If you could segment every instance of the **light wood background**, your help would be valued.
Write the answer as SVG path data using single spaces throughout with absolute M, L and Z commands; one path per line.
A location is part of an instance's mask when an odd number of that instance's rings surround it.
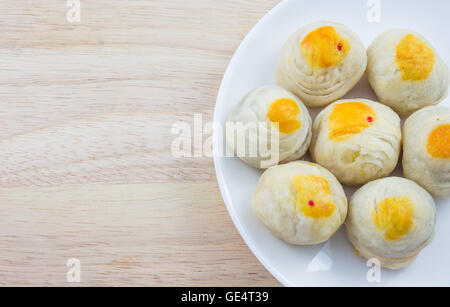
M 215 286 L 278 285 L 277 281 L 262 267 L 242 240 L 227 213 L 217 185 L 212 160 L 208 158 L 174 158 L 169 150 L 172 142 L 171 126 L 179 119 L 193 124 L 193 113 L 202 113 L 204 122 L 211 120 L 220 81 L 232 54 L 251 27 L 269 10 L 277 4 L 278 0 L 146 0 L 81 0 L 81 23 L 71 25 L 66 18 L 68 8 L 64 0 L 0 0 L 0 285 L 49 285 L 68 286 L 66 260 L 77 257 L 81 262 L 81 285 Z

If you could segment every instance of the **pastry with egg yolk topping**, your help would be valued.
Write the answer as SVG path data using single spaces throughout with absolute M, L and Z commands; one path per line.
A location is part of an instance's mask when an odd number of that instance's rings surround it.
M 321 22 L 304 26 L 291 36 L 283 47 L 279 58 L 277 72 L 277 83 L 297 95 L 307 106 L 312 107 L 324 106 L 342 97 L 353 88 L 363 75 L 367 64 L 367 57 L 365 48 L 358 36 L 344 25 L 331 22 Z
M 312 143 L 310 148 L 313 159 L 319 164 L 330 170 L 343 183 L 350 185 L 363 184 L 373 180 L 387 176 L 394 170 L 397 164 L 401 147 L 401 134 L 400 119 L 397 114 L 388 107 L 374 101 L 363 99 L 337 101 L 321 111 L 314 121 Z
M 450 109 L 443 106 L 433 106 L 424 108 L 416 112 L 407 119 L 403 128 L 403 170 L 405 177 L 415 181 L 425 188 L 432 194 L 439 197 L 450 197 Z
M 367 71 L 369 82 L 381 102 L 391 107 L 403 118 L 424 107 L 434 105 L 443 100 L 447 95 L 449 84 L 449 69 L 431 45 L 419 34 L 410 30 L 397 30 L 388 31 L 380 35 L 371 45 L 368 49 L 368 64 Z
M 329 239 L 338 229 L 344 221 L 347 213 L 347 200 L 342 187 L 332 173 L 317 164 L 301 161 L 296 161 L 270 168 L 264 172 L 252 199 L 252 209 L 258 218 L 274 235 L 288 243 L 296 245 L 308 245 L 321 243 Z
M 348 217 L 346 223 L 348 237 L 361 257 L 368 259 L 376 258 L 380 261 L 382 266 L 391 269 L 400 269 L 412 263 L 422 249 L 430 243 L 434 235 L 435 219 L 435 207 L 434 200 L 428 192 L 413 181 L 404 178 L 394 177 L 389 177 L 370 182 L 357 190 L 350 200 Z
M 234 151 L 237 156 L 252 167 L 264 169 L 280 164 L 300 159 L 306 152 L 310 144 L 311 138 L 311 128 L 312 122 L 308 110 L 299 98 L 290 92 L 278 86 L 263 86 L 255 89 L 245 96 L 237 105 L 228 119 L 226 125 L 226 138 L 228 146 Z

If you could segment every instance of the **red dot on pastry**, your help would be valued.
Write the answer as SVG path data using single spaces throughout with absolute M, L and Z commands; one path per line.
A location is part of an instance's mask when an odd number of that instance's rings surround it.
M 312 207 L 314 206 L 314 201 L 313 200 L 309 200 L 308 205 Z
M 340 43 L 337 45 L 337 49 L 340 51 L 342 51 L 343 47 L 343 45 L 344 44 Z
M 373 117 L 370 117 L 370 115 L 367 119 L 368 122 L 371 123 L 373 122 Z

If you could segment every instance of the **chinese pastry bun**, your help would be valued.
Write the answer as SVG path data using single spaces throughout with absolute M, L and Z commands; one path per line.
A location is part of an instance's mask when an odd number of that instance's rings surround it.
M 403 128 L 404 141 L 403 148 L 403 170 L 405 177 L 415 181 L 426 189 L 435 196 L 442 197 L 450 197 L 450 109 L 442 106 L 433 106 L 424 108 L 416 112 L 407 119 Z
M 318 22 L 303 27 L 293 34 L 288 40 L 283 47 L 278 60 L 277 76 L 277 83 L 295 94 L 309 107 L 317 107 L 326 105 L 344 96 L 354 87 L 364 74 L 367 64 L 367 57 L 365 48 L 359 37 L 346 26 L 342 24 L 331 22 Z
M 286 164 L 272 167 L 265 171 L 261 177 L 257 188 L 251 201 L 252 209 L 258 218 L 275 236 L 290 244 L 297 245 L 309 245 L 318 244 L 326 241 L 335 233 L 345 220 L 347 212 L 347 200 L 342 186 L 330 172 L 317 164 L 301 161 L 297 161 Z
M 449 73 L 448 68 L 431 44 L 423 37 L 414 31 L 403 29 L 396 29 L 387 31 L 378 36 L 367 50 L 368 58 L 368 64 L 367 71 L 368 79 L 379 100 L 393 109 L 401 116 L 405 117 L 423 107 L 437 104 L 447 96 L 449 83 Z
M 333 103 L 320 112 L 313 123 L 313 135 L 310 149 L 313 160 L 329 170 L 338 178 L 341 183 L 349 185 L 355 185 L 364 184 L 372 180 L 388 176 L 395 168 L 398 162 L 401 146 L 401 126 L 399 116 L 388 107 L 377 102 L 365 99 L 345 99 Z
M 377 258 L 383 267 L 394 270 L 404 268 L 413 262 L 422 249 L 432 241 L 434 235 L 435 221 L 435 206 L 433 198 L 427 191 L 412 181 L 404 178 L 394 177 L 389 177 L 370 182 L 359 189 L 352 197 L 349 204 L 349 211 L 346 224 L 348 238 L 354 246 L 357 253 L 365 259 Z
M 254 90 L 244 97 L 228 118 L 227 124 L 237 124 L 236 131 L 227 131 L 226 136 L 227 144 L 244 162 L 253 167 L 264 169 L 278 164 L 300 159 L 305 154 L 309 147 L 311 139 L 311 128 L 312 122 L 309 112 L 300 99 L 288 91 L 278 86 L 264 86 Z M 244 147 L 245 154 L 239 154 L 239 146 Z M 275 151 L 262 152 L 261 148 L 275 149 Z

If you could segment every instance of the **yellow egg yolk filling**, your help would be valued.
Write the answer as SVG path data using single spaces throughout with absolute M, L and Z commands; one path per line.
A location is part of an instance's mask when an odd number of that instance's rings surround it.
M 396 60 L 397 66 L 400 70 L 401 74 L 403 80 L 420 81 L 427 79 L 433 69 L 435 61 L 435 56 L 433 50 L 423 40 L 412 34 L 407 34 L 396 47 Z
M 408 197 L 390 197 L 383 200 L 378 204 L 377 209 L 373 208 L 372 211 L 372 217 L 376 227 L 380 230 L 388 241 L 393 241 L 401 238 L 408 233 L 408 231 L 412 228 L 414 221 L 414 206 Z
M 427 150 L 429 154 L 435 158 L 442 158 L 446 159 L 450 158 L 450 124 L 446 124 L 438 127 L 433 130 L 430 134 L 428 138 L 427 145 Z
M 329 126 L 329 139 L 338 142 L 345 140 L 356 134 L 360 133 L 367 128 L 375 121 L 377 117 L 372 107 L 360 102 L 345 102 L 343 103 L 334 105 L 329 117 L 328 128 Z
M 297 102 L 292 99 L 287 98 L 283 98 L 274 101 L 270 106 L 268 111 L 267 116 L 272 123 L 278 123 L 278 128 L 280 132 L 287 134 L 293 133 L 294 132 L 301 128 L 301 122 L 297 120 L 298 115 L 300 114 L 300 110 Z
M 300 50 L 302 55 L 306 60 L 307 63 L 312 70 L 316 68 L 325 68 L 335 66 L 341 63 L 345 58 L 351 49 L 351 44 L 349 40 L 339 34 L 333 26 L 325 26 L 317 29 L 308 34 L 304 39 L 301 44 Z
M 335 203 L 334 205 L 328 182 L 324 177 L 307 175 L 293 177 L 291 181 L 296 192 L 296 200 L 295 204 L 297 211 L 310 218 L 326 218 L 332 215 L 335 209 Z

